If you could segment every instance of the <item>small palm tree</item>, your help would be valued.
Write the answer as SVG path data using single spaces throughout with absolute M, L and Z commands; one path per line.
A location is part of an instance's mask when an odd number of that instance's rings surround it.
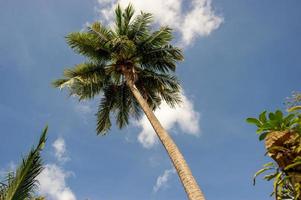
M 172 37 L 172 33 L 170 27 L 162 27 L 156 31 L 151 31 L 152 18 L 152 14 L 142 12 L 134 18 L 134 8 L 130 5 L 123 11 L 118 4 L 115 13 L 115 28 L 111 29 L 105 27 L 99 22 L 95 22 L 83 32 L 75 32 L 71 33 L 66 37 L 69 45 L 75 52 L 86 57 L 87 61 L 64 71 L 64 78 L 53 82 L 54 86 L 60 88 L 67 87 L 71 95 L 79 96 L 79 100 L 91 99 L 100 94 L 102 95 L 97 113 L 97 127 L 96 129 L 98 134 L 106 134 L 111 126 L 110 114 L 115 113 L 117 126 L 122 128 L 128 125 L 130 116 L 138 118 L 143 110 L 168 153 L 176 169 L 183 184 L 189 199 L 194 200 L 203 200 L 205 199 L 186 162 L 176 145 L 157 119 L 153 112 L 160 104 L 163 101 L 174 107 L 180 100 L 180 86 L 178 81 L 174 74 L 176 67 L 176 62 L 184 59 L 180 49 L 170 44 Z
M 46 140 L 47 126 L 42 133 L 37 147 L 33 148 L 25 158 L 23 158 L 22 163 L 18 167 L 15 173 L 13 172 L 8 173 L 5 183 L 0 181 L 0 200 L 33 200 L 46 199 L 42 197 L 35 197 L 34 193 L 38 186 L 37 177 L 43 170 L 42 161 L 40 154 L 41 151 L 44 147 Z

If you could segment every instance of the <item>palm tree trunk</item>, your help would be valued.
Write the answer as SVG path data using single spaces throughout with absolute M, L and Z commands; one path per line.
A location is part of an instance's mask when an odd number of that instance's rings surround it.
M 151 124 L 167 152 L 178 174 L 186 192 L 189 200 L 205 200 L 204 196 L 192 174 L 183 156 L 177 146 L 158 120 L 149 106 L 139 91 L 131 80 L 127 79 L 127 84 L 136 99 L 140 105 Z

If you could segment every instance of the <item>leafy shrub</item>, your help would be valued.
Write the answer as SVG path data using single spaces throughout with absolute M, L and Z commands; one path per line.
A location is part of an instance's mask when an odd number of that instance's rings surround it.
M 277 144 L 272 147 L 266 146 L 268 153 L 267 155 L 271 156 L 276 162 L 271 162 L 264 165 L 254 176 L 254 185 L 255 183 L 255 178 L 259 175 L 265 174 L 263 178 L 268 181 L 273 181 L 273 187 L 274 189 L 271 195 L 275 196 L 277 200 L 301 200 L 301 184 L 300 180 L 301 174 L 301 112 L 301 93 L 294 92 L 292 97 L 287 99 L 286 105 L 288 106 L 288 114 L 285 115 L 280 109 L 274 112 L 267 113 L 267 111 L 262 112 L 257 118 L 246 118 L 248 123 L 256 125 L 257 129 L 256 133 L 259 134 L 259 141 L 266 139 L 267 135 L 272 133 L 275 134 L 280 134 L 286 132 L 286 134 L 293 134 L 281 145 Z M 286 162 L 278 162 L 284 158 Z
M 259 116 L 258 119 L 254 118 L 246 118 L 248 123 L 256 125 L 258 129 L 256 130 L 257 134 L 259 134 L 259 141 L 264 140 L 269 133 L 275 131 L 290 131 L 295 132 L 301 135 L 301 114 L 295 111 L 299 110 L 298 109 L 294 107 L 294 109 L 291 109 L 289 114 L 285 116 L 284 115 L 282 111 L 278 110 L 275 112 L 270 112 L 267 116 L 267 111 L 262 112 Z

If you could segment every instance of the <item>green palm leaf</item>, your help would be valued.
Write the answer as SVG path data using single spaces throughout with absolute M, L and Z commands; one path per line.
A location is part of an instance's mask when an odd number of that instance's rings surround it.
M 143 41 L 147 38 L 149 34 L 149 30 L 150 26 L 153 21 L 153 17 L 151 13 L 147 13 L 141 12 L 141 14 L 136 17 L 133 21 L 129 28 L 128 37 L 128 38 L 132 40 L 136 43 Z
M 110 58 L 110 46 L 105 43 L 102 38 L 101 38 L 97 35 L 87 32 L 74 32 L 69 34 L 66 38 L 67 42 L 72 49 L 76 52 L 84 56 L 88 56 L 91 60 L 98 61 L 109 60 Z
M 67 87 L 69 89 L 70 95 L 74 95 L 78 96 L 80 100 L 87 99 L 91 99 L 101 91 L 105 84 L 107 76 L 106 75 L 105 68 L 105 64 L 101 63 L 97 64 L 93 63 L 84 63 L 77 65 L 73 68 L 67 69 L 64 72 L 65 79 L 59 79 L 53 82 L 53 86 L 61 88 Z
M 13 176 L 9 176 L 7 185 L 5 187 L 4 191 L 1 191 L 0 198 L 2 200 L 28 200 L 34 197 L 34 192 L 38 185 L 36 178 L 41 172 L 43 170 L 42 161 L 40 154 L 41 151 L 44 147 L 46 140 L 47 126 L 42 133 L 38 145 L 34 148 L 32 148 L 28 155 L 24 158 L 23 158 L 22 162 L 17 169 L 15 174 Z

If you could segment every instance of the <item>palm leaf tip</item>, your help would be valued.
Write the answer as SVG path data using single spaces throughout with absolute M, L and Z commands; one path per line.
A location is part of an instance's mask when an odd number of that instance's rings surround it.
M 125 13 L 124 11 L 123 16 L 125 20 L 125 25 L 128 26 L 135 12 L 135 10 L 132 4 L 130 2 L 126 8 L 125 9 Z
M 104 135 L 107 133 L 111 126 L 110 114 L 114 100 L 113 101 L 112 96 L 102 97 L 98 110 L 98 111 L 96 115 L 97 119 L 97 125 L 96 130 L 98 135 Z
M 97 125 L 96 129 L 97 135 L 106 135 L 109 130 L 110 130 L 111 124 L 110 117 L 108 116 L 103 115 L 102 113 L 98 113 L 96 114 L 97 118 Z
M 42 161 L 40 153 L 42 149 L 43 149 L 45 145 L 48 127 L 46 126 L 43 131 L 40 137 L 39 142 L 37 146 L 31 149 L 31 150 L 27 156 L 23 158 L 21 163 L 18 167 L 14 176 L 8 182 L 7 189 L 5 192 L 5 200 L 19 200 L 32 199 L 35 191 L 37 189 L 38 183 L 36 179 L 38 175 L 42 172 L 43 168 Z
M 69 80 L 67 79 L 56 79 L 58 80 L 54 80 L 51 84 L 53 87 L 61 89 L 65 86 L 65 83 Z
M 44 149 L 46 141 L 47 141 L 47 137 L 48 125 L 46 125 L 42 132 L 42 134 L 41 134 L 37 148 L 37 149 L 42 150 Z
M 118 4 L 115 10 L 115 14 L 116 18 L 115 21 L 116 28 L 116 32 L 120 34 L 122 33 L 122 27 L 123 29 L 122 25 L 123 21 L 122 12 L 123 14 L 120 4 Z

